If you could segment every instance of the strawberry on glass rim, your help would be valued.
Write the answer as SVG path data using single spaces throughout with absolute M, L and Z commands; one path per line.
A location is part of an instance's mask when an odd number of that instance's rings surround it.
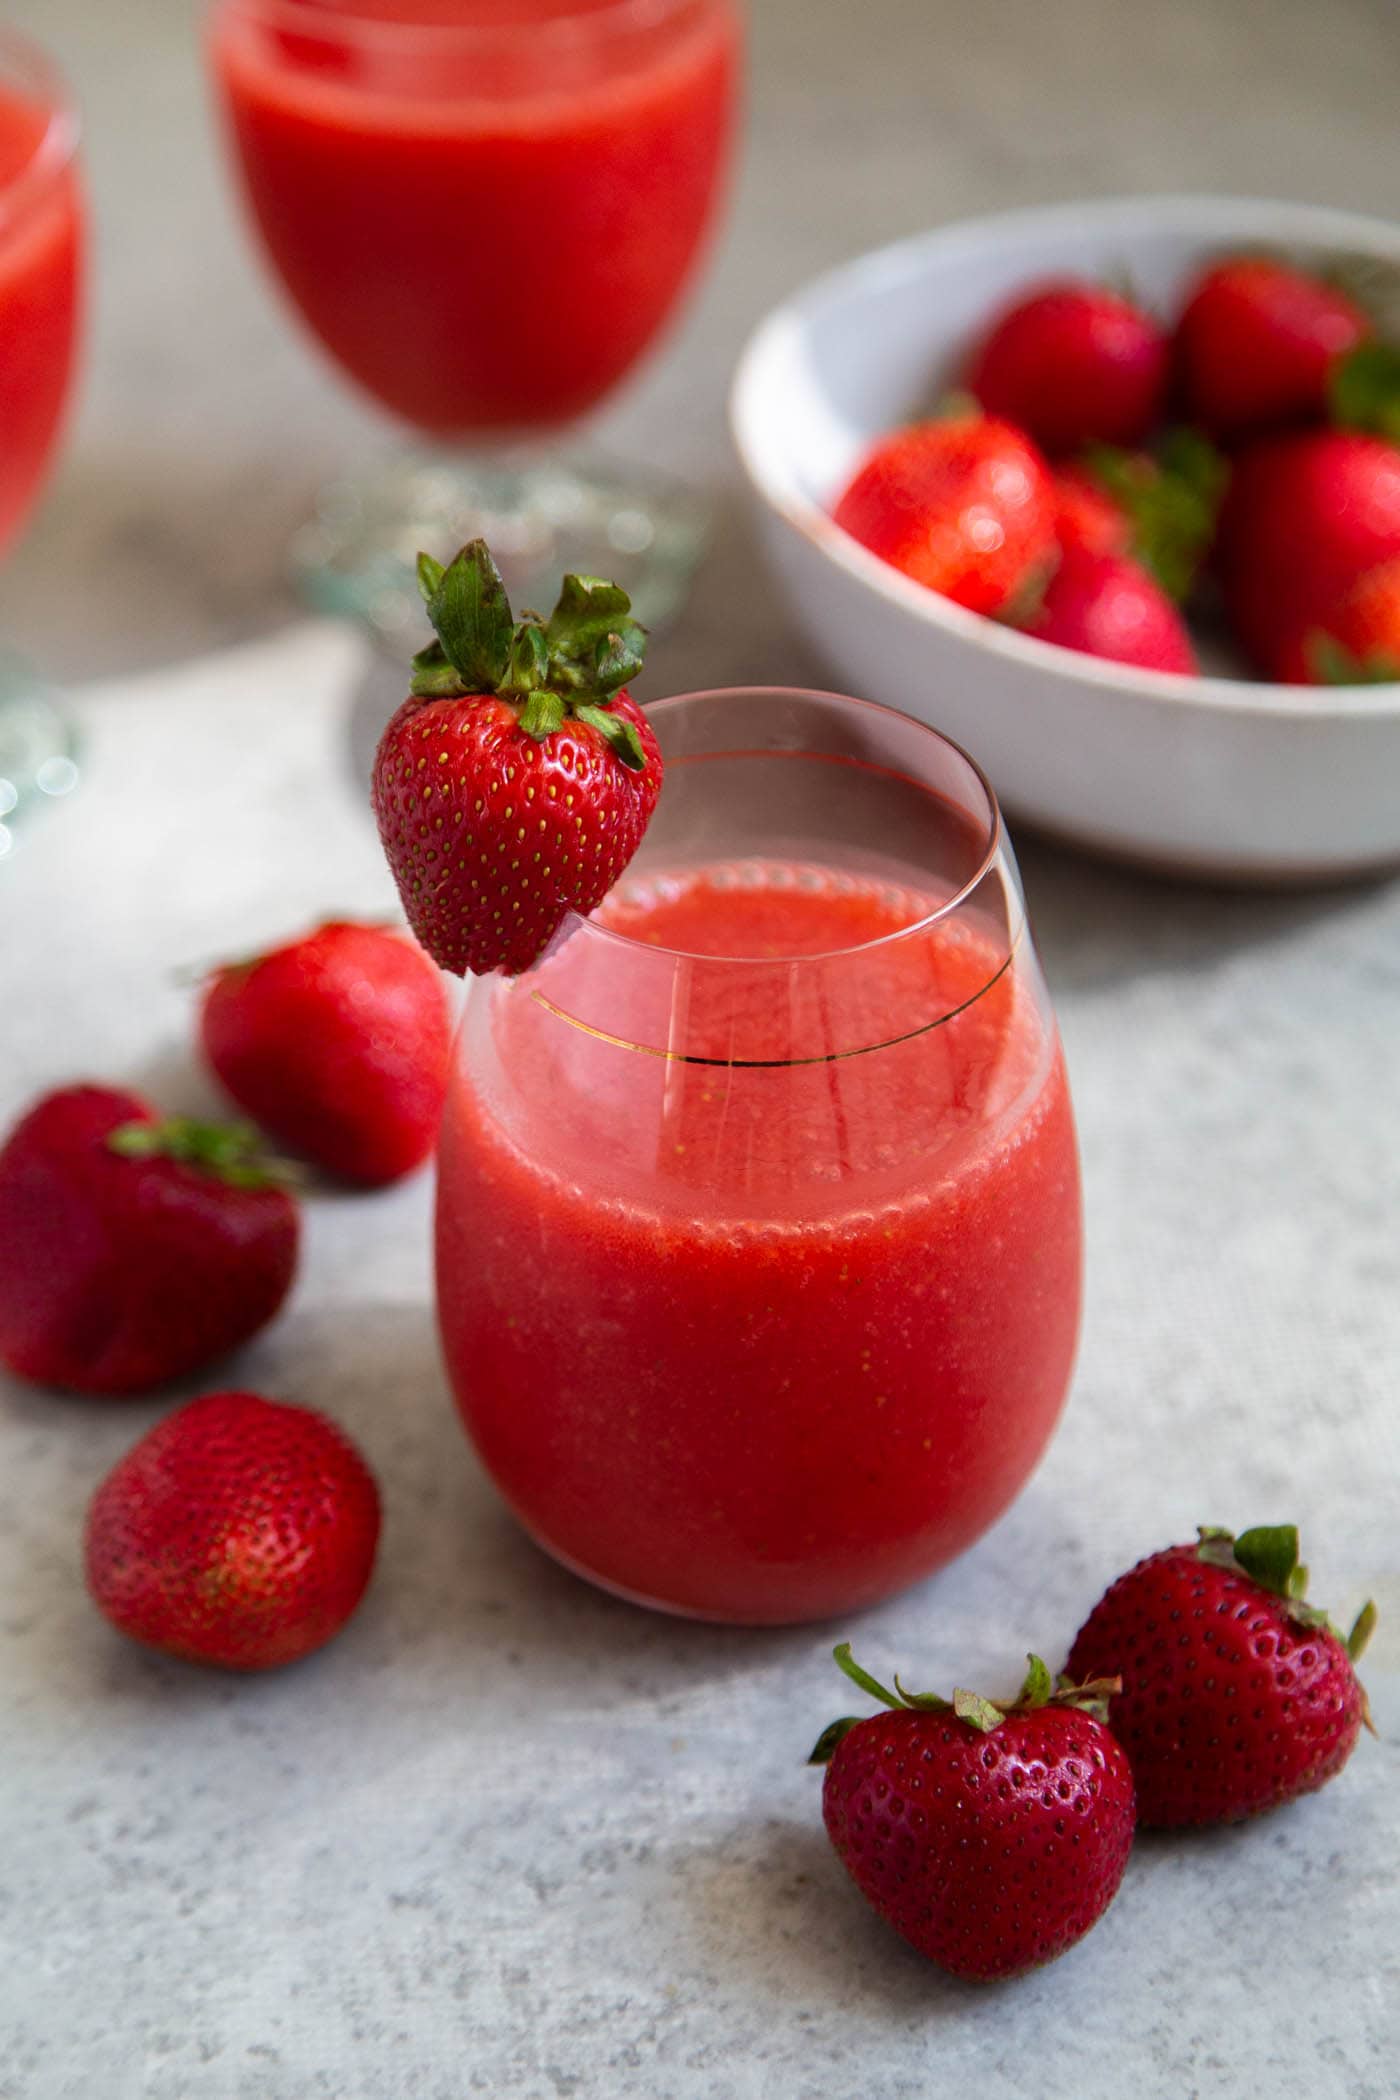
M 646 638 L 623 589 L 600 578 L 568 574 L 549 619 L 527 611 L 517 622 L 489 548 L 478 538 L 445 566 L 426 553 L 419 556 L 419 582 L 436 639 L 415 656 L 411 696 L 389 722 L 376 755 L 372 796 L 381 838 L 413 932 L 442 968 L 454 974 L 521 973 L 540 956 L 570 911 L 585 915 L 600 903 L 636 851 L 661 789 L 662 761 L 653 733 L 625 687 L 641 668 Z

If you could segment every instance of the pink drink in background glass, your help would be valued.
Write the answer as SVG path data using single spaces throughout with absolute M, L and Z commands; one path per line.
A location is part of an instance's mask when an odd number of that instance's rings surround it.
M 364 392 L 431 442 L 434 453 L 330 491 L 298 557 L 319 602 L 366 616 L 397 644 L 417 618 L 410 565 L 420 546 L 444 556 L 478 533 L 490 539 L 517 599 L 554 590 L 561 568 L 606 573 L 632 591 L 644 620 L 660 618 L 677 601 L 701 542 L 695 497 L 633 470 L 560 463 L 558 435 L 612 393 L 671 318 L 714 223 L 735 128 L 742 35 L 734 0 L 214 0 L 209 55 L 245 198 L 274 268 L 311 333 Z
M 215 17 L 214 56 L 248 200 L 279 274 L 312 331 L 354 379 L 393 412 L 424 431 L 451 436 L 484 429 L 517 432 L 567 423 L 608 393 L 657 334 L 691 270 L 710 220 L 731 127 L 738 61 L 738 26 L 729 5 L 703 0 L 646 6 L 603 0 L 322 0 L 228 0 Z
M 82 214 L 74 163 L 77 123 L 58 84 L 39 55 L 0 32 L 0 556 L 8 549 L 26 521 L 54 452 L 73 371 L 78 320 Z
M 84 215 L 76 164 L 78 121 L 63 85 L 43 53 L 8 31 L 0 29 L 0 558 L 10 550 L 33 510 L 52 462 L 71 390 L 81 309 Z M 21 658 L 0 649 L 0 857 L 9 852 L 14 838 L 5 820 L 16 806 L 37 794 L 63 795 L 77 782 L 67 730 L 42 680 Z

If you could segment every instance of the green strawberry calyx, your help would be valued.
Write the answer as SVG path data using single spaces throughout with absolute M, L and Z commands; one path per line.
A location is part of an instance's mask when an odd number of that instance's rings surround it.
M 1256 1526 L 1236 1535 L 1221 1527 L 1198 1526 L 1197 1558 L 1211 1565 L 1240 1573 L 1283 1602 L 1289 1616 L 1301 1625 L 1327 1630 L 1342 1642 L 1352 1663 L 1360 1659 L 1377 1623 L 1377 1608 L 1370 1599 L 1361 1609 L 1348 1634 L 1341 1631 L 1322 1610 L 1305 1602 L 1310 1571 L 1300 1560 L 1298 1528 L 1292 1525 Z
M 849 1642 L 837 1645 L 833 1657 L 845 1676 L 890 1709 L 950 1714 L 982 1733 L 990 1733 L 1009 1719 L 1053 1705 L 1080 1711 L 1099 1721 L 1107 1721 L 1109 1700 L 1122 1689 L 1120 1677 L 1098 1678 L 1078 1685 L 1064 1674 L 1054 1677 L 1040 1656 L 1028 1655 L 1026 1675 L 1014 1699 L 997 1701 L 965 1689 L 955 1689 L 951 1700 L 935 1693 L 909 1693 L 895 1674 L 891 1690 L 855 1662 Z M 826 1765 L 845 1736 L 858 1725 L 860 1717 L 846 1716 L 833 1721 L 820 1736 L 807 1762 Z
M 1369 339 L 1359 343 L 1331 366 L 1328 377 L 1329 405 L 1333 421 L 1343 427 L 1375 435 L 1400 445 L 1400 345 L 1378 339 Z
M 1166 431 L 1153 454 L 1104 445 L 1090 446 L 1077 463 L 1126 517 L 1132 532 L 1133 552 L 1170 598 L 1179 603 L 1189 595 L 1213 540 L 1229 472 L 1224 456 L 1198 431 L 1184 427 Z
M 1361 656 L 1351 651 L 1324 630 L 1312 631 L 1305 645 L 1308 667 L 1319 684 L 1330 686 L 1345 686 L 1400 683 L 1400 657 L 1391 657 L 1382 652 Z
M 492 695 L 517 708 L 520 730 L 542 742 L 572 718 L 594 728 L 628 769 L 643 771 L 647 758 L 634 724 L 612 711 L 618 692 L 641 671 L 647 635 L 631 614 L 630 597 L 620 586 L 597 577 L 566 573 L 557 605 L 547 619 L 527 610 L 516 620 L 502 579 L 485 540 L 470 541 L 446 566 L 425 552 L 418 555 L 418 582 L 436 638 L 413 658 L 412 694 L 423 699 Z
M 117 1126 L 107 1135 L 107 1147 L 127 1160 L 168 1159 L 187 1166 L 230 1187 L 250 1191 L 282 1186 L 302 1179 L 300 1171 L 294 1164 L 267 1155 L 258 1130 L 245 1123 L 218 1124 L 179 1116 L 159 1119 L 136 1119 Z

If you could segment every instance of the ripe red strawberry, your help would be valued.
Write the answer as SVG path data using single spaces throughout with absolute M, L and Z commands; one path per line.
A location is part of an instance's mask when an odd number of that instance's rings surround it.
M 1127 555 L 1140 563 L 1175 602 L 1187 599 L 1213 542 L 1229 470 L 1220 454 L 1200 433 L 1182 428 L 1166 432 L 1152 453 L 1096 445 L 1055 475 L 1058 502 L 1057 533 L 1062 549 L 1098 554 Z
M 1024 625 L 1024 631 L 1040 639 L 1098 657 L 1161 671 L 1194 673 L 1198 667 L 1190 637 L 1175 607 L 1145 570 L 1129 559 L 1070 551 L 1065 554 L 1033 616 Z
M 1062 551 L 1099 556 L 1128 556 L 1132 554 L 1133 526 L 1126 510 L 1108 491 L 1086 463 L 1079 461 L 1061 467 L 1054 475 L 1056 503 L 1055 535 Z
M 1265 675 L 1289 682 L 1307 682 L 1307 638 L 1326 623 L 1363 574 L 1400 555 L 1400 448 L 1373 436 L 1338 429 L 1270 441 L 1248 451 L 1237 461 L 1221 516 L 1217 555 L 1227 608 L 1238 637 Z
M 1152 317 L 1130 301 L 1100 285 L 1067 280 L 1047 285 L 1018 299 L 995 320 L 972 361 L 967 385 L 988 413 L 1018 425 L 1051 455 L 1073 452 L 1094 442 L 1129 446 L 1141 442 L 1160 419 L 1165 401 L 1169 359 L 1167 334 Z
M 1400 557 L 1365 573 L 1322 626 L 1305 638 L 1304 663 L 1310 682 L 1332 685 L 1400 682 Z
M 166 1653 L 238 1670 L 264 1669 L 297 1660 L 325 1643 L 344 1625 L 359 1603 L 372 1573 L 380 1525 L 379 1497 L 374 1478 L 356 1448 L 328 1418 L 314 1411 L 231 1390 L 207 1395 L 175 1411 L 140 1440 L 103 1481 L 89 1508 L 85 1545 L 87 1584 L 100 1610 L 123 1634 Z
M 484 540 L 465 547 L 448 567 L 420 555 L 418 574 L 437 639 L 417 656 L 411 696 L 385 729 L 374 764 L 373 799 L 382 842 L 414 933 L 439 965 L 452 973 L 521 972 L 536 960 L 571 910 L 585 914 L 598 904 L 635 853 L 660 791 L 663 764 L 652 730 L 624 688 L 641 667 L 644 638 L 621 588 L 596 578 L 569 575 L 548 623 L 530 613 L 514 624 L 505 590 Z
M 1177 327 L 1174 350 L 1184 413 L 1212 434 L 1231 439 L 1325 418 L 1330 380 L 1336 362 L 1372 333 L 1368 317 L 1349 297 L 1317 276 L 1265 256 L 1224 260 L 1208 269 L 1192 290 Z
M 16 1126 L 0 1154 L 0 1359 L 26 1379 L 94 1394 L 138 1393 L 196 1370 L 243 1343 L 277 1312 L 291 1284 L 297 1260 L 300 1216 L 290 1195 L 274 1181 L 249 1129 L 164 1119 L 135 1094 L 86 1084 L 45 1096 Z
M 959 1690 L 952 1701 L 888 1690 L 854 1664 L 845 1644 L 834 1652 L 843 1671 L 893 1712 L 830 1724 L 811 1755 L 813 1763 L 827 1763 L 822 1809 L 830 1840 L 855 1883 L 880 1915 L 919 1951 L 961 1977 L 987 1981 L 1017 1975 L 1066 1951 L 1098 1920 L 1119 1888 L 1134 1835 L 1134 1793 L 1128 1762 L 1101 1716 L 1116 1682 L 1075 1687 L 1063 1678 L 1053 1687 L 1046 1666 L 1034 1656 L 1017 1701 L 1001 1705 Z
M 390 1182 L 423 1163 L 435 1141 L 445 1092 L 452 1024 L 441 976 L 423 950 L 387 927 L 336 921 L 250 961 L 222 967 L 211 979 L 202 1002 L 200 1033 L 205 1057 L 230 1096 L 282 1144 L 345 1180 L 372 1186 Z
M 1121 1674 L 1122 1690 L 1111 1700 L 1110 1721 L 1132 1764 L 1142 1824 L 1157 1827 L 1214 1824 L 1250 1817 L 1322 1786 L 1347 1763 L 1368 1713 L 1353 1667 L 1375 1622 L 1374 1606 L 1365 1608 L 1345 1645 L 1321 1612 L 1303 1603 L 1308 1571 L 1298 1565 L 1298 1536 L 1294 1527 L 1261 1527 L 1239 1535 L 1203 1528 L 1198 1544 L 1172 1546 L 1145 1559 L 1114 1583 L 1081 1628 L 1069 1658 L 1069 1670 Z
M 966 413 L 905 428 L 881 440 L 871 451 L 833 509 L 835 521 L 871 551 L 917 581 L 984 615 L 1004 612 L 1041 579 L 1054 559 L 1055 495 L 1048 468 L 1034 445 L 1009 423 L 976 413 Z

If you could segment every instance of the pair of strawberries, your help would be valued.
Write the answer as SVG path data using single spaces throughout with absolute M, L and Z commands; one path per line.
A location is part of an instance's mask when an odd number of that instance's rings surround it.
M 974 352 L 966 379 L 972 402 L 879 442 L 835 505 L 835 519 L 876 554 L 957 602 L 1071 649 L 1152 669 L 1192 673 L 1198 660 L 1179 606 L 1213 582 L 1235 636 L 1264 677 L 1292 682 L 1345 683 L 1400 677 L 1400 351 L 1377 339 L 1366 312 L 1336 284 L 1280 261 L 1250 256 L 1217 263 L 1194 286 L 1172 335 L 1135 303 L 1101 286 L 1069 281 L 1035 291 L 1004 310 Z
M 1124 1876 L 1136 1826 L 1173 1829 L 1239 1821 L 1321 1787 L 1343 1768 L 1370 1716 L 1354 1667 L 1376 1620 L 1366 1605 L 1345 1641 L 1306 1597 L 1296 1529 L 1281 1525 L 1232 1534 L 1215 1529 L 1144 1559 L 1112 1585 L 1080 1629 L 1058 1681 L 1035 1656 L 1017 1699 L 1001 1704 L 962 1690 L 944 1698 L 887 1688 L 855 1664 L 846 1644 L 835 1651 L 842 1670 L 890 1711 L 832 1723 L 818 1741 L 811 1762 L 826 1764 L 823 1815 L 834 1847 L 862 1894 L 913 1946 L 955 1973 L 978 1981 L 1010 1977 L 1064 1953 L 1102 1916 Z

